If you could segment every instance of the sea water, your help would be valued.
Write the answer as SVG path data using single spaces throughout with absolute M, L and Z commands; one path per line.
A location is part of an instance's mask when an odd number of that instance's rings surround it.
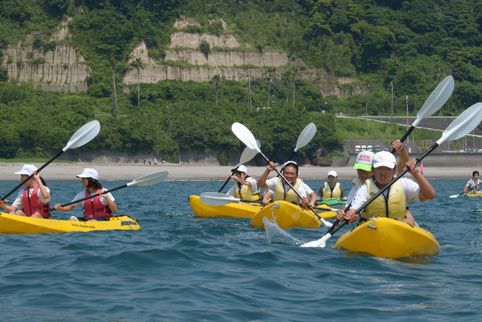
M 166 181 L 154 186 L 126 188 L 115 192 L 120 212 L 138 219 L 142 227 L 141 231 L 114 231 L 83 233 L 28 235 L 0 235 L 0 286 L 1 302 L 0 321 L 305 321 L 369 321 L 387 319 L 394 321 L 482 321 L 482 215 L 474 213 L 474 209 L 482 207 L 480 199 L 449 199 L 448 196 L 462 191 L 465 180 L 432 180 L 437 192 L 436 201 L 413 203 L 410 208 L 420 225 L 434 233 L 441 245 L 440 255 L 422 260 L 391 260 L 359 255 L 354 256 L 333 248 L 336 234 L 324 249 L 301 248 L 290 242 L 268 243 L 265 232 L 249 227 L 249 219 L 196 219 L 189 206 L 187 196 L 207 191 L 218 191 L 222 181 Z M 54 203 L 66 203 L 81 189 L 79 181 L 49 181 Z M 319 238 L 327 229 L 321 228 L 316 230 L 292 229 L 287 232 L 293 237 L 304 242 Z M 111 188 L 123 185 L 124 181 L 106 181 L 104 186 Z M 17 183 L 0 182 L 3 194 Z M 56 218 L 67 218 L 79 211 L 67 214 L 54 213 Z M 307 181 L 315 189 L 322 181 Z M 349 181 L 342 181 L 344 188 L 349 189 Z

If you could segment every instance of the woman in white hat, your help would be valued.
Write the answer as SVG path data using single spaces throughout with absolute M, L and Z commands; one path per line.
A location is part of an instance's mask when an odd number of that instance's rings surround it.
M 226 193 L 242 200 L 251 201 L 255 201 L 260 200 L 260 196 L 258 188 L 256 179 L 248 175 L 248 170 L 245 165 L 241 165 L 236 168 L 232 169 L 232 174 L 231 178 L 234 182 L 233 187 Z
M 37 169 L 34 165 L 28 164 L 24 164 L 20 171 L 15 172 L 15 174 L 19 174 L 22 181 L 31 176 L 31 178 L 24 183 L 25 187 L 24 190 L 19 193 L 14 203 L 10 206 L 4 203 L 4 201 L 0 201 L 0 206 L 10 212 L 22 216 L 47 219 L 50 218 L 50 191 L 46 184 L 44 179 L 36 173 Z
M 259 187 L 268 189 L 263 196 L 263 204 L 268 204 L 271 197 L 274 201 L 283 200 L 305 206 L 309 205 L 314 208 L 317 197 L 316 193 L 306 184 L 303 181 L 299 176 L 299 167 L 295 161 L 288 161 L 283 164 L 282 172 L 284 176 L 302 198 L 301 201 L 297 194 L 293 191 L 289 185 L 285 183 L 283 179 L 279 177 L 274 177 L 270 179 L 267 179 L 269 173 L 275 169 L 276 165 L 275 163 L 271 161 L 266 169 L 258 180 Z
M 433 187 L 419 171 L 417 168 L 415 160 L 409 160 L 406 165 L 415 181 L 405 178 L 401 178 L 392 185 L 386 192 L 377 198 L 366 207 L 363 216 L 364 218 L 379 217 L 388 217 L 397 219 L 408 223 L 415 226 L 416 224 L 412 216 L 407 217 L 407 207 L 409 201 L 418 200 L 422 201 L 434 199 L 436 193 Z M 396 160 L 393 154 L 387 151 L 383 151 L 375 154 L 373 158 L 373 171 L 374 177 L 368 180 L 357 190 L 350 208 L 346 214 L 344 211 L 339 211 L 337 215 L 337 220 L 347 219 L 351 222 L 357 219 L 358 215 L 354 211 L 362 206 L 370 197 L 386 186 L 393 178 L 396 172 Z
M 323 183 L 325 184 L 319 188 L 319 193 L 322 198 L 322 200 L 335 199 L 341 199 L 345 196 L 344 191 L 339 182 L 337 182 L 337 175 L 336 171 L 332 170 L 328 172 L 327 181 Z
M 111 193 L 106 193 L 84 200 L 82 203 L 83 204 L 84 220 L 88 221 L 109 220 L 113 213 L 117 211 L 117 206 L 114 198 Z M 80 192 L 74 197 L 73 201 L 83 199 L 96 194 L 106 191 L 99 182 L 99 176 L 97 170 L 90 168 L 84 168 L 82 173 L 76 176 L 82 180 L 82 184 L 85 190 Z M 59 204 L 55 204 L 55 209 L 62 212 L 68 212 L 81 203 L 77 203 L 63 207 Z M 71 217 L 71 220 L 79 220 L 75 217 Z

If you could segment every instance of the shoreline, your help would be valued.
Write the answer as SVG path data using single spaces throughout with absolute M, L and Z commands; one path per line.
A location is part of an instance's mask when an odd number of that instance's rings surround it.
M 80 163 L 55 163 L 51 164 L 42 170 L 42 175 L 48 180 L 78 180 L 75 176 L 81 172 L 83 168 L 87 167 L 97 169 L 100 176 L 100 180 L 131 180 L 142 176 L 161 171 L 168 171 L 168 176 L 167 181 L 186 180 L 208 181 L 211 180 L 224 180 L 228 177 L 233 166 L 197 165 L 174 165 L 170 164 L 153 166 L 144 165 L 122 164 L 88 163 L 82 162 Z M 350 166 L 340 167 L 330 167 L 302 166 L 300 169 L 300 178 L 307 180 L 325 180 L 327 176 L 328 171 L 335 170 L 338 174 L 338 179 L 351 180 L 356 174 L 355 170 Z M 478 168 L 460 167 L 430 167 L 424 166 L 424 172 L 425 176 L 430 179 L 467 179 L 471 177 L 472 171 Z M 21 163 L 0 163 L 0 180 L 4 181 L 9 180 L 18 180 L 19 176 L 13 173 L 19 171 L 23 164 Z M 248 166 L 249 175 L 257 177 L 261 175 L 265 168 L 264 166 Z M 43 164 L 35 163 L 38 168 Z

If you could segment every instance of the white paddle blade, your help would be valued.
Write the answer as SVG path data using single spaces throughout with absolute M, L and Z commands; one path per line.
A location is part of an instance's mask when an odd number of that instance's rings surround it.
M 456 140 L 468 134 L 478 126 L 482 120 L 482 103 L 479 102 L 473 105 L 466 110 L 455 119 L 448 127 L 443 133 L 442 137 L 436 142 L 439 145 L 446 141 L 451 141 Z
M 328 227 L 332 227 L 333 225 L 333 224 L 327 221 L 323 218 L 320 218 L 320 220 L 323 224 L 324 226 Z
M 457 198 L 461 195 L 450 195 L 449 198 L 455 199 L 453 198 Z
M 241 123 L 236 122 L 232 124 L 232 131 L 238 139 L 246 145 L 249 149 L 257 151 L 259 154 L 260 150 L 260 149 L 255 138 L 249 129 Z
M 160 171 L 162 172 L 158 172 L 140 177 L 135 179 L 127 184 L 127 186 L 137 185 L 140 186 L 146 186 L 155 184 L 165 180 L 168 176 L 168 172 L 166 171 Z
M 316 133 L 317 129 L 315 124 L 313 123 L 309 123 L 302 131 L 299 136 L 296 145 L 294 152 L 296 152 L 300 149 L 308 144 L 313 138 Z
M 452 94 L 454 89 L 454 80 L 452 76 L 447 76 L 432 92 L 423 105 L 417 115 L 417 119 L 414 121 L 413 126 L 415 127 L 424 119 L 432 115 L 436 112 L 445 104 Z
M 221 206 L 225 205 L 229 203 L 237 203 L 241 200 L 233 196 L 222 193 L 214 192 L 205 192 L 200 194 L 200 197 L 202 202 L 207 205 L 214 206 Z
M 66 145 L 63 149 L 64 152 L 71 148 L 74 149 L 82 146 L 89 142 L 97 136 L 100 131 L 100 124 L 96 119 L 87 123 L 77 130 L 72 136 Z
M 326 241 L 330 239 L 332 235 L 329 233 L 327 233 L 321 238 L 317 240 L 308 242 L 304 244 L 301 245 L 301 247 L 310 248 L 325 248 L 326 246 Z
M 239 164 L 244 164 L 250 161 L 255 157 L 258 152 L 257 150 L 253 150 L 248 147 L 245 147 L 245 148 L 241 154 Z M 256 140 L 258 148 L 260 148 L 260 142 L 257 140 Z

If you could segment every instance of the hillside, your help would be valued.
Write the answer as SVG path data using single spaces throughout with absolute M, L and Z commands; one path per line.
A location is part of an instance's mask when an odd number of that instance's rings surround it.
M 93 118 L 99 119 L 103 125 L 101 137 L 78 153 L 92 151 L 161 156 L 175 162 L 180 154 L 192 153 L 212 156 L 226 164 L 242 147 L 230 132 L 230 125 L 234 120 L 246 123 L 263 143 L 263 151 L 275 158 L 284 159 L 290 152 L 300 130 L 310 121 L 315 121 L 320 130 L 311 148 L 298 154 L 299 159 L 313 160 L 342 152 L 345 131 L 339 131 L 333 113 L 364 114 L 392 114 L 405 114 L 407 97 L 410 111 L 414 114 L 437 83 L 449 73 L 456 79 L 455 93 L 440 113 L 452 115 L 482 99 L 482 1 L 354 1 L 350 0 L 338 1 L 170 1 L 166 2 L 37 0 L 31 1 L 4 0 L 0 4 L 0 109 L 8 123 L 0 129 L 1 157 L 45 156 L 62 147 L 64 139 L 83 122 Z

